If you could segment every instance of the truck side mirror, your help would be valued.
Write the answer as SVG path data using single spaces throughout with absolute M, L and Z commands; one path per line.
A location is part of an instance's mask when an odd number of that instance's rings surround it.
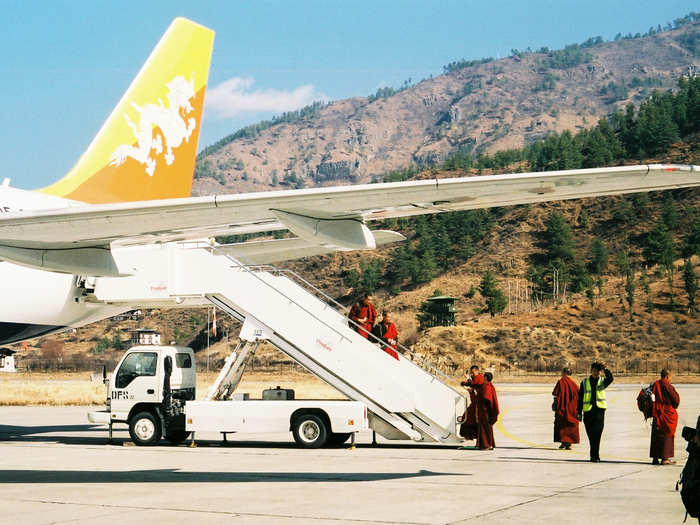
M 106 370 L 106 365 L 103 365 L 102 370 L 102 381 L 105 386 L 108 382 Z

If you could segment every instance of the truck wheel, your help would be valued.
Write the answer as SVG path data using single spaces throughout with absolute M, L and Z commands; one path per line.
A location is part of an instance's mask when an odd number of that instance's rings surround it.
M 161 432 L 160 423 L 154 414 L 148 411 L 144 411 L 136 414 L 130 419 L 129 430 L 132 441 L 139 446 L 156 444 L 161 439 Z
M 165 435 L 165 439 L 171 443 L 176 445 L 183 442 L 190 436 L 190 432 L 179 430 L 177 431 L 173 431 Z
M 326 443 L 331 446 L 339 446 L 346 442 L 351 436 L 351 433 L 331 433 Z
M 298 445 L 304 448 L 320 448 L 325 444 L 328 438 L 328 430 L 325 422 L 319 416 L 312 414 L 305 414 L 296 418 L 293 425 L 293 435 L 295 440 Z

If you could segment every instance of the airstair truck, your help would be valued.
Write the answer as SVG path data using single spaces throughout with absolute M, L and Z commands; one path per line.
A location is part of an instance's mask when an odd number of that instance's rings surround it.
M 194 351 L 188 347 L 146 345 L 134 346 L 125 353 L 110 378 L 105 380 L 108 390 L 106 410 L 91 412 L 87 416 L 92 423 L 109 424 L 110 441 L 114 423 L 127 423 L 132 441 L 139 446 L 157 444 L 163 437 L 172 443 L 181 443 L 196 431 L 216 432 L 225 436 L 230 433 L 282 433 L 291 431 L 297 444 L 305 449 L 345 443 L 355 432 L 368 429 L 367 407 L 361 402 L 344 400 L 297 400 L 287 394 L 280 399 L 250 400 L 246 394 L 240 394 L 233 399 L 235 389 L 241 378 L 247 362 L 253 354 L 258 342 L 242 342 L 229 356 L 205 400 L 195 401 L 196 375 Z M 294 393 L 285 388 L 268 393 Z
M 216 383 L 204 402 L 186 401 L 185 431 L 226 430 L 217 418 L 223 418 L 226 425 L 232 426 L 227 410 L 240 409 L 230 398 L 250 348 L 263 339 L 348 398 L 366 407 L 370 427 L 386 439 L 423 441 L 450 444 L 461 443 L 457 420 L 464 410 L 465 397 L 452 386 L 443 372 L 406 347 L 391 348 L 383 342 L 361 335 L 345 312 L 345 308 L 309 282 L 288 270 L 244 264 L 228 254 L 221 246 L 196 243 L 170 243 L 161 247 L 135 248 L 121 252 L 119 266 L 132 276 L 96 279 L 91 300 L 108 304 L 144 307 L 198 307 L 214 305 L 242 324 L 240 339 L 246 342 L 223 375 L 229 378 Z M 353 430 L 336 428 L 331 418 L 331 433 L 343 434 Z M 305 425 L 313 435 L 315 425 Z M 356 425 L 358 418 L 346 418 Z M 248 414 L 241 423 L 251 421 Z M 224 402 L 209 403 L 210 399 Z

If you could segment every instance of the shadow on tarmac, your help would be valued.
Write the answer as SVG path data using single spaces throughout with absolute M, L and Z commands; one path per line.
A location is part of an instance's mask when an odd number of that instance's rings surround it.
M 376 473 L 349 472 L 345 473 L 287 472 L 186 472 L 169 469 L 159 469 L 157 470 L 123 471 L 66 471 L 44 470 L 0 470 L 0 484 L 11 483 L 64 483 L 68 484 L 87 483 L 198 483 L 202 482 L 217 483 L 250 482 L 361 482 L 443 476 L 468 476 L 472 474 L 454 473 L 442 473 L 423 470 L 413 473 L 380 472 Z
M 22 426 L 0 425 L 0 442 L 6 441 L 40 443 L 54 443 L 70 445 L 121 445 L 132 442 L 128 436 L 123 437 L 114 437 L 110 444 L 106 436 L 106 428 L 102 425 L 62 425 Z M 474 447 L 457 444 L 422 443 L 404 442 L 402 443 L 355 443 L 356 448 L 369 449 L 373 448 L 380 449 L 406 450 L 410 449 L 433 450 L 463 450 L 467 452 L 483 452 Z M 289 442 L 257 441 L 250 441 L 196 440 L 197 447 L 251 448 L 262 449 L 295 449 L 299 447 L 291 440 L 291 433 Z M 502 450 L 530 450 L 532 447 L 520 446 L 496 447 Z M 346 443 L 335 446 L 327 446 L 326 449 L 347 449 L 350 445 L 349 439 Z M 115 433 L 126 434 L 128 430 L 120 427 L 115 429 Z M 174 446 L 163 439 L 158 446 Z M 179 446 L 185 446 L 189 444 L 188 440 Z M 72 433 L 76 435 L 61 435 L 61 433 Z
M 510 461 L 540 462 L 561 463 L 590 463 L 590 459 L 582 458 L 559 459 L 551 458 L 534 458 L 509 456 L 499 459 L 506 459 Z M 611 460 L 601 459 L 600 464 L 628 464 L 651 465 L 651 462 L 636 461 L 630 460 Z
M 39 426 L 24 426 L 4 425 L 0 424 L 0 441 L 5 440 L 22 440 L 21 438 L 38 434 L 43 434 L 61 432 L 104 432 L 104 428 L 99 425 L 61 425 Z
M 0 442 L 5 441 L 40 443 L 55 443 L 71 445 L 121 445 L 132 442 L 128 436 L 123 437 L 114 437 L 110 444 L 107 439 L 105 426 L 99 425 L 90 425 L 18 426 L 0 424 Z M 294 449 L 299 447 L 291 439 L 290 432 L 290 442 L 252 441 L 195 440 L 198 447 L 251 448 L 274 449 Z M 442 450 L 460 448 L 462 445 L 454 445 L 415 443 L 379 443 L 373 445 L 369 443 L 356 443 L 356 448 L 409 449 L 427 449 Z M 349 441 L 341 445 L 324 447 L 340 449 L 347 448 L 351 445 Z M 115 429 L 115 434 L 127 434 L 127 429 L 120 427 Z M 163 439 L 158 446 L 173 446 Z M 180 445 L 184 446 L 189 444 L 189 440 Z M 71 433 L 76 435 L 60 435 L 63 433 Z

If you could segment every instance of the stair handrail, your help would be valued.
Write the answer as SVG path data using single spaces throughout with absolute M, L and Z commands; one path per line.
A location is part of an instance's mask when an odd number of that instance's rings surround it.
M 229 254 L 222 250 L 216 245 L 210 243 L 209 248 L 213 251 L 225 257 L 239 268 L 249 273 L 284 297 L 346 340 L 347 337 L 288 296 L 263 279 L 256 275 L 255 271 L 267 271 L 271 273 L 287 273 L 303 283 L 312 290 L 326 299 L 344 312 L 348 312 L 348 307 L 346 307 L 292 270 L 279 268 L 268 264 L 250 265 L 242 263 Z M 451 377 L 444 373 L 439 368 L 397 341 L 397 347 L 401 348 L 402 353 L 410 355 L 409 362 L 416 364 L 416 360 L 420 363 L 420 367 L 438 379 L 442 377 L 442 382 L 462 397 L 466 397 L 448 382 L 455 381 Z M 370 332 L 368 332 L 360 325 L 348 317 L 346 320 L 357 328 L 356 332 L 367 332 L 369 338 L 381 346 L 383 352 L 386 349 L 397 350 Z
M 266 264 L 264 265 L 251 265 L 248 267 L 264 271 L 289 274 L 299 281 L 300 281 L 344 312 L 348 312 L 349 308 L 343 305 L 294 271 L 289 269 L 278 268 L 272 265 Z M 428 361 L 397 341 L 396 345 L 404 351 L 402 353 L 410 355 L 412 362 L 419 361 L 423 368 L 429 368 L 434 375 L 438 375 L 448 381 L 452 379 L 433 364 Z M 370 332 L 367 335 L 381 345 L 396 350 Z M 365 329 L 348 317 L 348 321 L 358 328 Z
M 289 274 L 305 284 L 313 290 L 325 298 L 346 313 L 350 309 L 343 305 L 292 270 L 288 269 L 275 268 L 274 272 Z M 423 368 L 429 368 L 434 375 L 438 375 L 447 380 L 453 379 L 443 372 L 435 365 L 418 355 L 410 349 L 397 341 L 397 347 L 402 349 L 402 353 L 407 354 L 411 357 L 411 361 L 419 361 Z M 370 337 L 383 346 L 393 348 L 385 342 L 370 332 L 368 337 Z M 362 328 L 358 323 L 348 318 L 349 321 L 358 328 Z
M 280 290 L 276 288 L 258 275 L 252 270 L 250 266 L 242 263 L 223 251 L 217 249 L 215 245 L 211 244 L 206 247 L 213 251 L 218 252 L 230 261 L 233 262 L 236 267 L 248 273 L 257 280 L 264 284 L 309 315 L 316 320 L 334 332 L 341 337 L 341 340 L 344 339 L 348 340 L 347 336 L 331 325 L 326 322 Z

